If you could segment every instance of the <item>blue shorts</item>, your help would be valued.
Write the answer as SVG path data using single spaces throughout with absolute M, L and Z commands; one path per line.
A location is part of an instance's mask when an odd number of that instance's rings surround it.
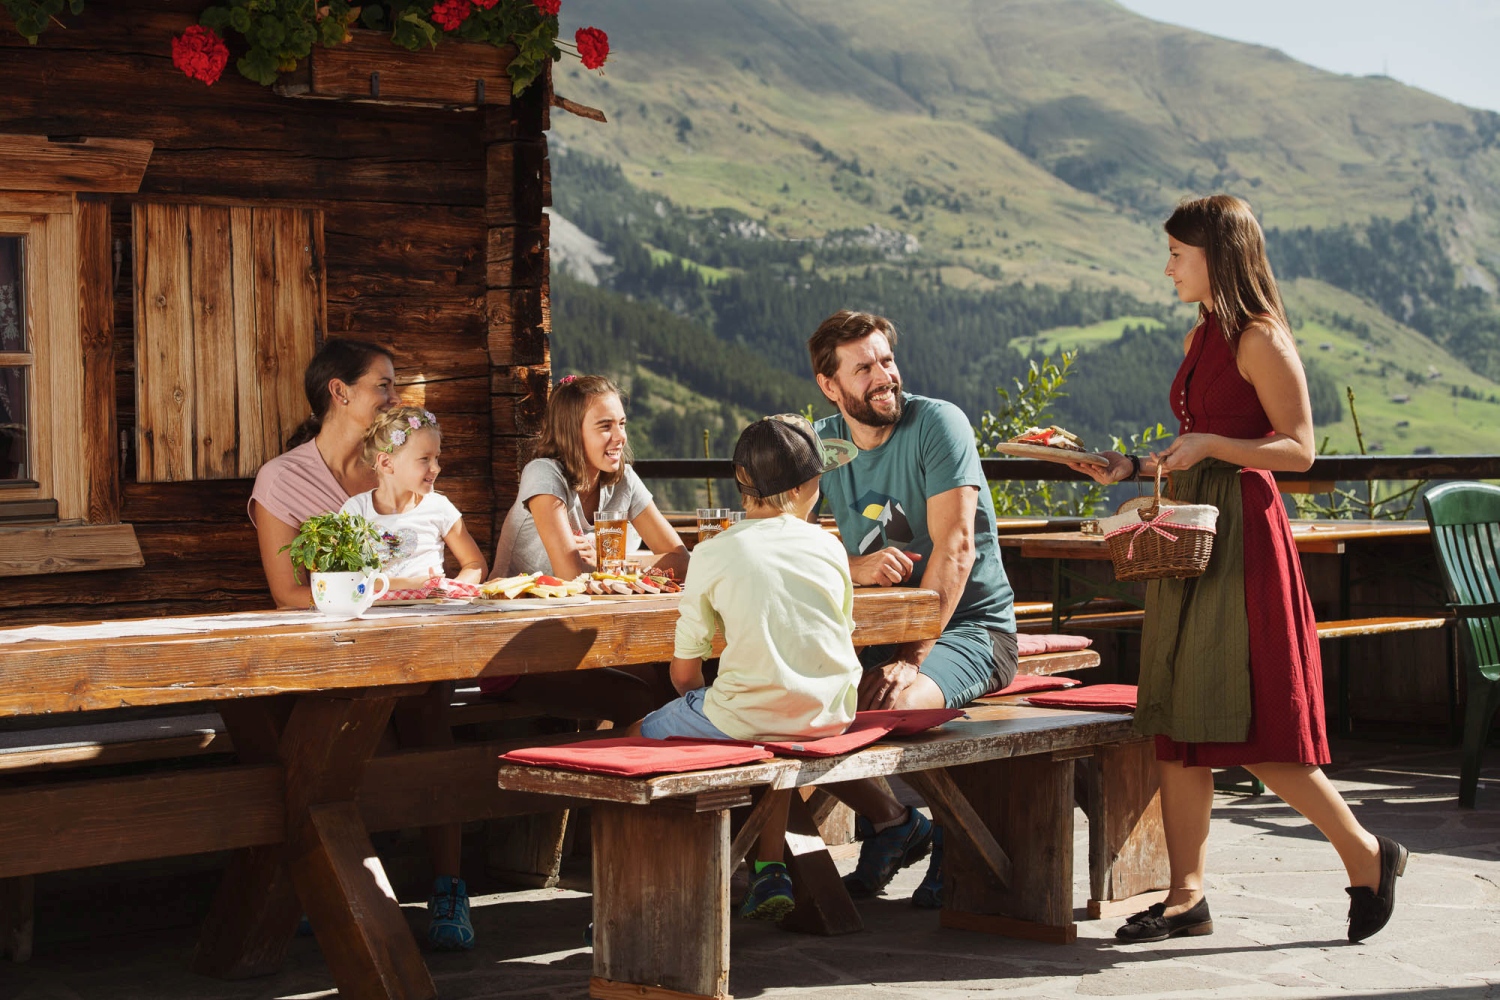
M 646 716 L 641 722 L 641 736 L 653 739 L 665 739 L 672 736 L 727 740 L 732 738 L 713 725 L 702 712 L 707 688 L 700 688 L 691 691 Z
M 1018 647 L 1015 633 L 1000 632 L 972 622 L 950 622 L 919 667 L 920 671 L 940 688 L 948 708 L 961 708 L 992 690 L 1006 686 L 1014 680 L 1018 662 Z M 858 655 L 866 671 L 882 666 L 893 658 L 897 647 L 893 645 L 865 647 Z

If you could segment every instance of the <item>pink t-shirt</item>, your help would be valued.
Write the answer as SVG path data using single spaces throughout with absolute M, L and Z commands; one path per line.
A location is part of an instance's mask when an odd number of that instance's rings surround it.
M 317 514 L 338 512 L 349 498 L 323 459 L 314 440 L 300 445 L 265 463 L 257 474 L 250 500 L 273 516 L 295 529 L 307 518 Z M 250 516 L 254 524 L 254 515 L 252 506 Z

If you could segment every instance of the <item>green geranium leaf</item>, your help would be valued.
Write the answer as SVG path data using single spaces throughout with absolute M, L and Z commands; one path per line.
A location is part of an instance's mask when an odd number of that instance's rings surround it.
M 268 86 L 276 81 L 278 75 L 279 61 L 269 52 L 262 48 L 254 47 L 245 56 L 237 61 L 236 66 L 242 75 L 258 83 Z

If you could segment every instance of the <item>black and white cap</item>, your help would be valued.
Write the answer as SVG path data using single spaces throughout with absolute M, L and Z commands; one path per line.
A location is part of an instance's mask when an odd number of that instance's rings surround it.
M 815 477 L 852 461 L 859 451 L 852 442 L 841 439 L 820 439 L 808 419 L 797 414 L 779 414 L 758 420 L 743 431 L 736 445 L 732 462 L 744 471 L 751 485 L 741 482 L 740 489 L 748 495 L 761 498 L 788 491 Z

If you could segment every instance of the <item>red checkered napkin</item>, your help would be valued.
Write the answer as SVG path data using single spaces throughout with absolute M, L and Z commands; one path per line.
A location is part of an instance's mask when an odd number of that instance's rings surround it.
M 432 581 L 420 588 L 390 589 L 379 601 L 394 601 L 427 600 L 449 598 L 474 598 L 479 596 L 479 586 L 445 578 Z

